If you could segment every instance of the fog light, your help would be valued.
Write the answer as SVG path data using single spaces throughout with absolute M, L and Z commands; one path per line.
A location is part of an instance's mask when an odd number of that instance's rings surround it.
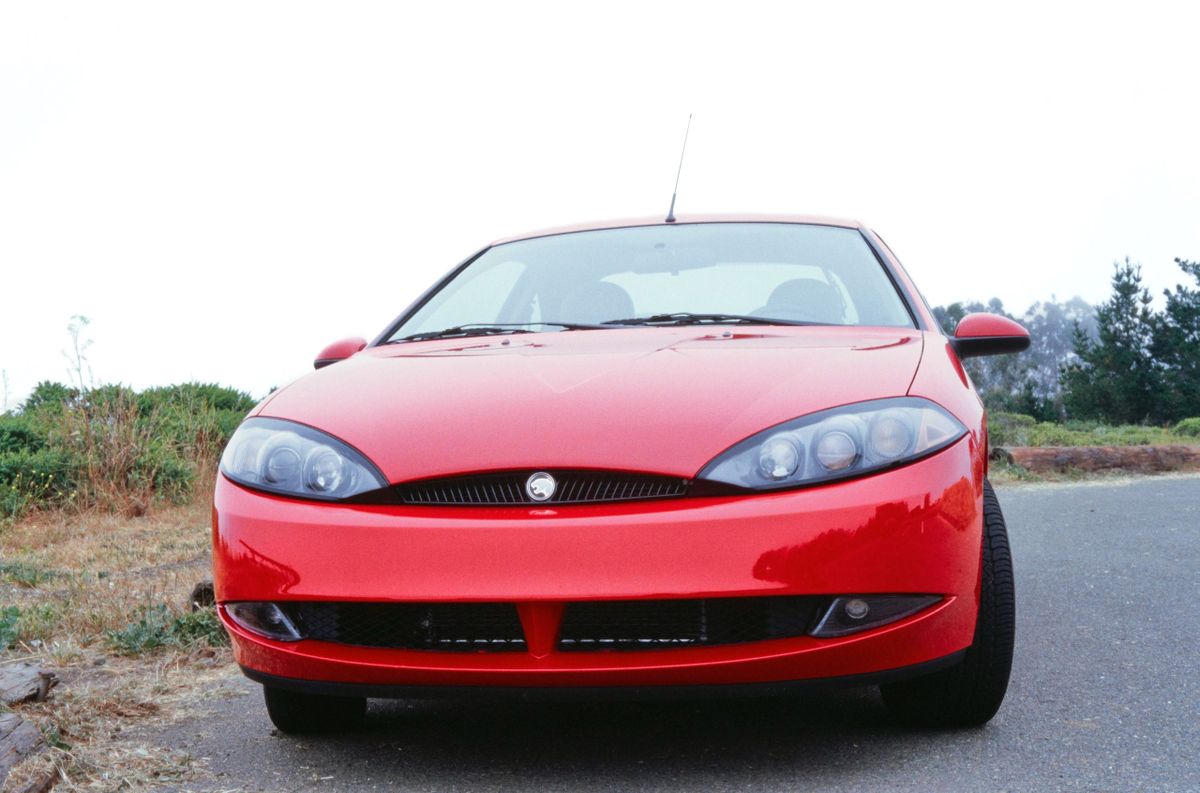
M 298 641 L 304 637 L 288 617 L 274 602 L 237 602 L 225 604 L 226 613 L 240 626 L 251 632 L 264 637 L 280 641 Z
M 842 636 L 892 623 L 917 613 L 941 601 L 943 597 L 936 595 L 860 595 L 835 597 L 811 633 L 815 637 L 825 638 Z
M 846 616 L 853 620 L 860 620 L 866 617 L 869 612 L 870 608 L 867 602 L 857 598 L 846 601 L 844 605 L 844 609 Z

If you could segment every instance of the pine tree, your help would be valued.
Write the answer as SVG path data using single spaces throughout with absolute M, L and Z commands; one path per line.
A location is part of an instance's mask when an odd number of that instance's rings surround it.
M 1074 340 L 1078 361 L 1065 365 L 1061 374 L 1066 409 L 1071 417 L 1100 419 L 1112 423 L 1137 423 L 1163 419 L 1167 410 L 1161 395 L 1161 374 L 1151 351 L 1155 321 L 1151 308 L 1151 295 L 1142 285 L 1141 268 L 1126 258 L 1124 263 L 1115 263 L 1112 281 L 1113 293 L 1108 301 L 1097 307 L 1097 341 L 1091 341 L 1081 327 L 1077 326 Z
M 1162 371 L 1164 410 L 1164 418 L 1173 421 L 1200 415 L 1200 289 L 1177 285 L 1174 291 L 1164 290 L 1166 301 L 1165 310 L 1156 318 L 1151 349 Z M 1175 259 L 1176 264 L 1200 285 L 1200 263 Z

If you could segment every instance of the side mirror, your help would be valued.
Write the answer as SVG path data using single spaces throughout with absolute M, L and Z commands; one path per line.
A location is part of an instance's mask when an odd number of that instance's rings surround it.
M 1028 331 L 1018 323 L 1005 317 L 987 313 L 972 313 L 965 316 L 957 325 L 954 336 L 950 342 L 960 359 L 982 356 L 1016 353 L 1026 350 L 1030 345 L 1030 337 Z
M 339 361 L 345 360 L 366 347 L 367 341 L 359 336 L 340 340 L 329 345 L 320 352 L 314 361 L 314 368 L 319 369 Z

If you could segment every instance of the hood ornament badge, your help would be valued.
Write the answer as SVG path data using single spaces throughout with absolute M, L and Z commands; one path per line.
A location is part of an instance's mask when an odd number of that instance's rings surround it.
M 557 483 L 553 476 L 546 472 L 538 472 L 531 475 L 526 482 L 525 487 L 526 492 L 531 499 L 536 502 L 545 502 L 552 498 L 557 488 Z

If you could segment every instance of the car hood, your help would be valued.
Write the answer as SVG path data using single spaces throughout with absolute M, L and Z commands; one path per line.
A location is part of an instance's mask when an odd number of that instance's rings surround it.
M 487 470 L 557 468 L 586 468 L 637 471 L 692 477 L 714 456 L 746 437 L 778 423 L 832 406 L 906 394 L 920 360 L 923 340 L 918 330 L 834 327 L 713 328 L 692 326 L 542 333 L 405 343 L 369 348 L 347 360 L 312 373 L 281 390 L 260 407 L 258 415 L 298 421 L 326 431 L 362 451 L 393 482 Z

